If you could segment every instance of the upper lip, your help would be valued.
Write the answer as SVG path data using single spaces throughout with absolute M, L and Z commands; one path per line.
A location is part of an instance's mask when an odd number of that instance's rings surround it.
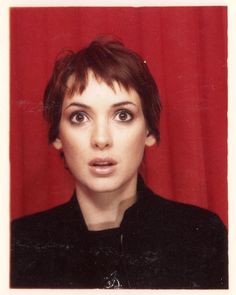
M 104 165 L 104 166 L 107 165 L 116 165 L 117 163 L 114 159 L 107 157 L 103 158 L 96 158 L 92 159 L 89 163 L 89 166 Z

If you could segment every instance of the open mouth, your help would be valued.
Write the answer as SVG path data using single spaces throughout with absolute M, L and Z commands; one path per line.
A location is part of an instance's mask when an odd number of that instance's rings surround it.
M 113 163 L 109 162 L 100 162 L 96 163 L 96 162 L 92 164 L 92 166 L 103 167 L 108 166 L 110 166 L 115 165 Z
M 114 160 L 109 158 L 103 159 L 105 158 L 96 158 L 89 162 L 89 166 L 92 172 L 93 173 L 97 175 L 107 175 L 113 173 L 116 165 L 118 163 Z
M 92 160 L 89 163 L 90 166 L 96 166 L 100 167 L 111 166 L 118 164 L 117 163 L 114 159 L 108 158 L 96 158 Z

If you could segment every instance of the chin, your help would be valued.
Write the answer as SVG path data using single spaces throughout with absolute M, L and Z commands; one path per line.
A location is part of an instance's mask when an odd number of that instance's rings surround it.
M 113 180 L 112 179 L 104 178 L 105 179 L 100 179 L 97 181 L 93 181 L 90 186 L 92 191 L 99 193 L 109 193 L 115 191 L 120 188 L 120 186 L 123 184 L 120 184 Z
M 79 182 L 78 186 L 83 186 L 88 190 L 95 193 L 110 193 L 117 190 L 118 189 L 123 186 L 123 181 L 113 177 L 95 177 L 97 178 L 91 177 L 89 183 L 82 181 Z

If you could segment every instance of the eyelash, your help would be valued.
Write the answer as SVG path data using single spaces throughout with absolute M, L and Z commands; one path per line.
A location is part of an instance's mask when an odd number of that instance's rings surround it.
M 77 118 L 77 119 L 79 118 L 77 117 L 82 115 L 83 117 L 83 119 L 85 118 L 89 119 L 87 114 L 81 111 L 77 111 L 75 112 L 74 112 L 71 114 L 69 118 L 71 122 L 75 124 L 79 124 L 84 123 L 84 120 L 79 120 L 76 120 L 76 116 Z
M 69 118 L 72 123 L 75 124 L 81 124 L 89 120 L 89 116 L 84 112 L 80 111 L 76 111 L 71 114 Z M 114 118 L 115 118 L 121 114 L 126 116 L 126 118 L 125 120 L 119 119 L 116 121 L 121 122 L 127 123 L 133 120 L 134 116 L 131 112 L 125 109 L 121 109 L 115 112 Z M 77 120 L 79 115 L 80 116 L 82 117 L 82 120 Z M 86 119 L 88 120 L 83 120 Z M 128 120 L 127 118 L 128 116 Z
M 129 111 L 125 109 L 120 109 L 122 110 L 118 110 L 115 114 L 115 117 L 120 115 L 123 114 L 124 114 L 129 117 L 129 119 L 123 120 L 117 120 L 120 122 L 128 122 L 132 121 L 134 117 L 132 113 Z

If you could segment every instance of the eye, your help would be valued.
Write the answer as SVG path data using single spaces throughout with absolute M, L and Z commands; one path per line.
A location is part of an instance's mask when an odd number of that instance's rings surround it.
M 133 116 L 131 112 L 127 110 L 118 110 L 120 111 L 116 112 L 115 119 L 119 121 L 127 122 L 132 120 L 133 118 Z
M 83 112 L 75 112 L 73 113 L 72 113 L 70 117 L 70 121 L 73 123 L 80 124 L 88 121 L 89 120 L 87 114 L 86 114 Z

